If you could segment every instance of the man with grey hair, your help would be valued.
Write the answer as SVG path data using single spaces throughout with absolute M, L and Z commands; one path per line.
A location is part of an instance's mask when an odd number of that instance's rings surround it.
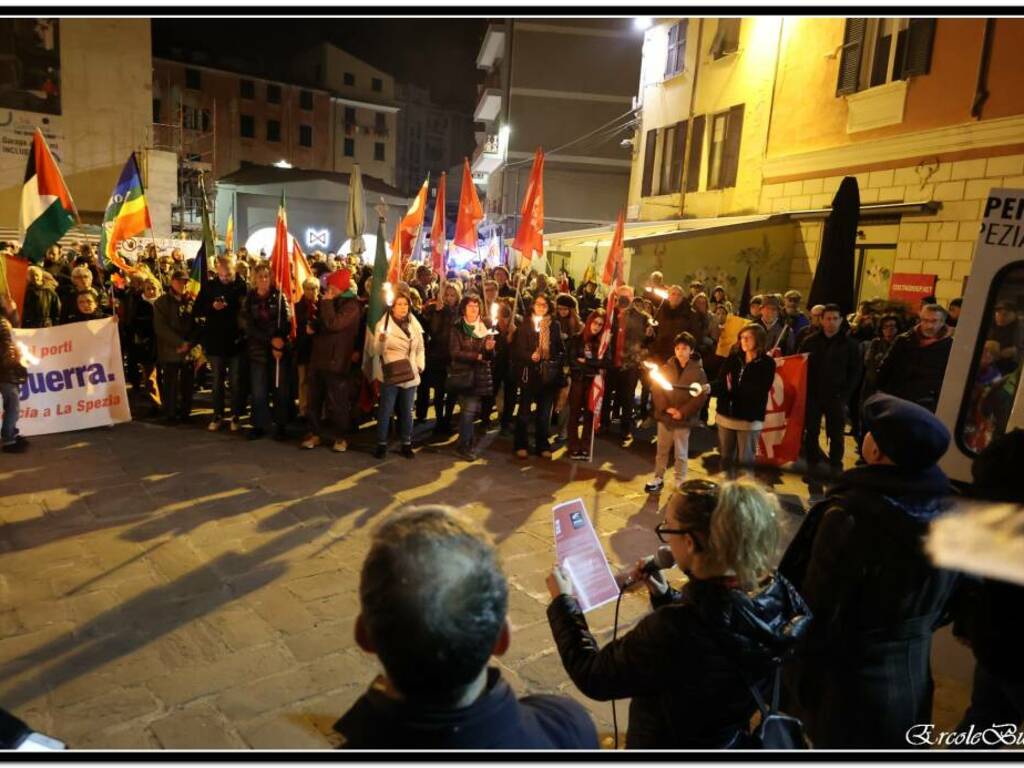
M 345 748 L 498 749 L 597 749 L 596 730 L 585 709 L 573 700 L 546 694 L 517 698 L 496 667 L 488 667 L 489 657 L 503 655 L 510 646 L 510 630 L 507 618 L 508 588 L 495 549 L 445 506 L 433 505 L 408 508 L 379 526 L 362 568 L 360 591 L 361 611 L 354 631 L 360 648 L 379 657 L 385 672 L 333 727 L 343 736 Z
M 878 390 L 923 406 L 934 413 L 952 345 L 952 333 L 946 323 L 946 310 L 938 304 L 931 303 L 921 308 L 917 325 L 897 337 L 879 368 L 877 379 Z

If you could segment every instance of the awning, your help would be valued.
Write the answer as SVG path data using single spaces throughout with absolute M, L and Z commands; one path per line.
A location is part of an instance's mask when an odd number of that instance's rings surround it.
M 680 220 L 677 229 L 671 231 L 624 238 L 624 245 L 630 247 L 653 243 L 657 243 L 726 231 L 761 227 L 767 225 L 792 223 L 786 214 L 772 214 L 768 215 L 757 215 L 700 219 Z

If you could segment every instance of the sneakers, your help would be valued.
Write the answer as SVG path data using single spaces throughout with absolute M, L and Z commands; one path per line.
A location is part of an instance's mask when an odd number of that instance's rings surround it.
M 400 452 L 403 457 L 407 459 L 412 459 L 416 457 L 411 444 L 403 444 L 401 448 Z
M 645 484 L 644 488 L 646 493 L 652 494 L 661 492 L 664 486 L 664 482 L 662 478 L 655 478 Z
M 332 447 L 332 451 L 337 453 L 341 453 L 347 451 L 347 441 L 343 439 L 335 441 Z
M 230 432 L 236 432 L 240 430 L 241 426 L 238 419 L 235 417 L 230 420 Z
M 23 438 L 19 437 L 13 442 L 4 444 L 2 447 L 2 451 L 8 453 L 24 453 L 28 448 L 28 441 Z
M 517 449 L 516 452 L 516 457 L 520 459 L 524 459 L 528 458 L 528 451 L 525 449 Z
M 373 455 L 375 459 L 381 459 L 385 458 L 387 452 L 387 448 L 386 444 L 378 444 L 375 448 Z
M 321 444 L 321 440 L 319 436 L 311 434 L 304 438 L 300 445 L 301 449 L 313 449 Z
M 217 432 L 221 425 L 223 420 L 218 418 L 214 418 L 209 424 L 207 428 L 210 432 Z
M 581 450 L 571 452 L 568 456 L 570 460 L 581 461 L 585 461 L 589 460 L 589 453 L 585 451 Z

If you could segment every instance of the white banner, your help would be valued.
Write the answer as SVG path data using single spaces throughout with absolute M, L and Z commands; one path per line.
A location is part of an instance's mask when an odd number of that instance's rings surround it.
M 20 417 L 17 425 L 22 435 L 29 436 L 71 431 L 131 421 L 124 378 L 117 323 L 111 318 L 39 329 L 14 329 L 14 339 L 23 345 L 23 358 L 28 364 L 28 379 L 20 388 Z
M 121 242 L 118 249 L 121 255 L 130 262 L 135 263 L 144 255 L 145 249 L 151 243 L 156 245 L 158 256 L 169 256 L 175 248 L 180 249 L 186 260 L 194 259 L 198 253 L 202 241 L 168 238 L 151 238 L 146 235 L 126 239 Z M 213 261 L 212 257 L 208 256 L 208 264 L 212 265 Z

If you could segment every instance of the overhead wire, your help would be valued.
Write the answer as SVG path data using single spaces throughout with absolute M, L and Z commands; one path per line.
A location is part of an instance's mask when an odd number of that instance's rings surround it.
M 557 154 L 568 148 L 587 142 L 584 146 L 589 149 L 600 145 L 638 122 L 637 113 L 639 109 L 631 109 L 596 128 L 559 146 L 545 152 L 545 156 Z M 506 168 L 515 167 L 532 163 L 532 157 L 521 160 L 504 163 Z M 596 140 L 597 143 L 591 145 L 587 140 Z

